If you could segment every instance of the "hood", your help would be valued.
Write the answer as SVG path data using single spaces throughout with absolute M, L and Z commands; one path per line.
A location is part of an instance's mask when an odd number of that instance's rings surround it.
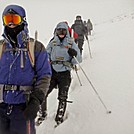
M 13 10 L 14 11 L 22 17 L 24 17 L 22 18 L 26 17 L 26 14 L 24 8 L 20 6 L 16 5 L 10 5 L 6 7 L 3 12 L 2 16 L 9 12 L 11 10 Z
M 4 10 L 2 15 L 4 15 L 8 13 L 8 12 L 12 12 L 12 11 L 19 15 L 23 18 L 23 20 L 22 24 L 14 28 L 13 29 L 9 28 L 3 24 L 4 26 L 4 32 L 3 34 L 4 38 L 8 39 L 7 38 L 11 41 L 12 39 L 14 40 L 18 39 L 18 35 L 20 36 L 21 33 L 25 33 L 25 37 L 28 38 L 29 36 L 28 34 L 29 30 L 28 32 L 28 27 L 27 27 L 28 25 L 26 21 L 26 13 L 23 7 L 22 7 L 18 5 L 8 5 Z
M 66 23 L 65 22 L 61 22 L 57 24 L 56 29 L 62 28 L 68 30 L 68 27 Z
M 55 30 L 61 28 L 66 29 L 67 31 L 67 35 L 65 36 L 70 37 L 70 35 L 68 29 L 68 25 L 64 22 L 59 22 L 61 23 L 58 23 Z

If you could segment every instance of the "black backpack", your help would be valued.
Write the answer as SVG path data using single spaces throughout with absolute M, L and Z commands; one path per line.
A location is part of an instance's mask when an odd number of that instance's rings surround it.
M 83 35 L 84 33 L 83 32 L 83 28 L 82 24 L 75 24 L 74 27 L 74 31 L 79 35 Z

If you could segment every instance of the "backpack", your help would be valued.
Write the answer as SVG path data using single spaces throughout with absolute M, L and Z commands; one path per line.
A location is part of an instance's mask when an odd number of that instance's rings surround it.
M 75 25 L 74 26 L 74 31 L 79 35 L 83 35 L 83 26 L 81 24 L 77 24 Z
M 34 39 L 30 38 L 30 41 L 28 43 L 28 47 L 26 48 L 18 48 L 20 49 L 16 48 L 16 51 L 24 51 L 24 52 L 28 51 L 28 54 L 32 67 L 34 67 L 35 63 L 34 53 L 35 41 Z M 5 50 L 5 40 L 0 40 L 0 60 L 2 56 L 2 54 Z M 23 63 L 21 62 L 22 63 L 21 66 L 23 69 Z M 11 50 L 10 49 L 10 51 L 11 51 Z

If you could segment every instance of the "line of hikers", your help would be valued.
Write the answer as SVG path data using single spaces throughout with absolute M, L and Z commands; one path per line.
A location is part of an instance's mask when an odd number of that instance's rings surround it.
M 35 125 L 35 119 L 39 111 L 41 115 L 40 119 L 44 119 L 47 115 L 47 98 L 54 88 L 58 88 L 58 98 L 59 102 L 56 116 L 55 121 L 59 124 L 63 122 L 63 118 L 66 110 L 67 104 L 68 93 L 71 82 L 71 71 L 73 67 L 77 64 L 76 58 L 81 64 L 82 60 L 82 53 L 85 33 L 86 29 L 82 20 L 81 21 L 81 16 L 77 16 L 74 24 L 70 28 L 67 22 L 64 21 L 57 24 L 54 33 L 54 37 L 50 41 L 46 48 L 44 46 L 41 42 L 36 39 L 29 37 L 28 25 L 26 17 L 26 13 L 23 7 L 18 5 L 9 5 L 3 10 L 2 17 L 4 29 L 3 35 L 3 40 L 0 40 L 0 104 L 0 133 L 5 134 L 36 134 Z M 78 31 L 79 25 L 82 31 Z M 91 28 L 89 33 L 91 35 Z

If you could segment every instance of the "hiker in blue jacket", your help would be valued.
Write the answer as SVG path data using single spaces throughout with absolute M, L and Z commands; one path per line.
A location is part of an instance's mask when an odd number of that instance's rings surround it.
M 65 113 L 67 103 L 68 93 L 71 81 L 71 70 L 73 66 L 73 65 L 77 64 L 76 59 L 75 61 L 74 56 L 79 60 L 77 61 L 81 62 L 81 58 L 80 51 L 76 43 L 70 37 L 67 24 L 65 22 L 62 22 L 58 23 L 55 30 L 55 34 L 54 38 L 50 41 L 46 49 L 48 53 L 52 69 L 52 75 L 48 92 L 47 91 L 47 96 L 50 94 L 53 89 L 57 87 L 58 89 L 58 97 L 59 103 L 55 120 L 57 123 L 58 124 L 63 122 L 63 118 Z M 42 105 L 42 117 L 44 117 L 45 118 L 47 114 L 46 112 L 47 108 L 47 99 Z
M 8 5 L 4 10 L 2 16 L 3 23 L 4 27 L 3 40 L 0 41 L 0 102 L 0 134 L 36 134 L 35 127 L 34 119 L 36 118 L 37 113 L 39 109 L 39 105 L 42 103 L 44 98 L 46 94 L 50 83 L 51 73 L 51 67 L 48 61 L 48 55 L 42 43 L 29 37 L 28 30 L 28 25 L 26 19 L 26 14 L 24 8 L 18 5 Z

